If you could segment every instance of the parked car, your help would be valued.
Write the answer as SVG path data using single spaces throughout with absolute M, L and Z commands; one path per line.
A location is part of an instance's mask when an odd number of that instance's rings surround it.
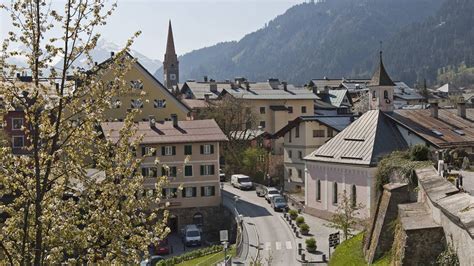
M 250 177 L 242 174 L 235 174 L 231 176 L 231 185 L 242 190 L 249 190 L 253 188 L 253 184 L 250 179 Z
M 225 182 L 226 176 L 222 169 L 219 169 L 219 174 L 220 182 Z
M 144 260 L 140 262 L 140 266 L 154 266 L 158 264 L 158 262 L 164 260 L 164 257 L 160 256 L 152 256 L 148 259 Z
M 162 240 L 158 240 L 157 244 L 156 245 L 156 255 L 166 255 L 170 254 L 170 250 L 168 240 L 167 238 L 166 238 Z
M 270 202 L 271 204 L 271 199 L 276 196 L 281 196 L 279 190 L 273 187 L 266 187 L 265 190 L 265 198 L 269 204 Z
M 257 196 L 262 197 L 266 196 L 265 195 L 265 187 L 263 186 L 256 186 L 256 192 Z
M 284 197 L 282 196 L 274 196 L 271 201 L 271 207 L 276 211 L 287 211 L 288 209 L 288 205 Z
M 186 246 L 200 246 L 202 242 L 201 234 L 201 230 L 197 227 L 197 225 L 192 224 L 190 225 L 186 225 L 184 229 L 182 229 L 183 241 Z

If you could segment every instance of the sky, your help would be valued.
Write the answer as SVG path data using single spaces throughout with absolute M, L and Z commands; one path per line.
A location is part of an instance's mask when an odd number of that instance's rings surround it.
M 150 58 L 163 60 L 166 44 L 168 21 L 171 20 L 173 29 L 176 51 L 179 56 L 193 50 L 213 45 L 223 41 L 239 40 L 245 35 L 261 28 L 268 22 L 292 6 L 305 1 L 303 0 L 118 0 L 118 8 L 109 20 L 107 25 L 100 29 L 103 39 L 121 45 L 136 31 L 140 30 L 143 32 L 134 44 L 132 48 Z M 3 39 L 8 31 L 12 29 L 8 15 L 4 11 L 0 13 L 0 37 Z M 61 2 L 56 0 L 52 3 L 59 6 Z M 0 3 L 11 2 L 7 0 L 0 0 Z

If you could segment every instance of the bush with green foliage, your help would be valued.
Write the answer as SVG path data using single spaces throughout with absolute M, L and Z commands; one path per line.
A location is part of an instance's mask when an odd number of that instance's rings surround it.
M 307 248 L 309 249 L 313 249 L 317 247 L 316 243 L 316 239 L 312 237 L 307 239 L 306 238 L 305 243 Z
M 418 144 L 410 148 L 409 152 L 410 154 L 410 159 L 413 161 L 426 161 L 429 159 L 429 155 L 430 153 L 429 149 L 426 145 Z
M 294 220 L 297 218 L 298 214 L 298 212 L 296 210 L 292 209 L 288 211 L 288 213 L 293 221 Z
M 220 252 L 224 249 L 222 245 L 215 245 L 209 247 L 195 250 L 183 254 L 179 256 L 173 257 L 170 258 L 159 262 L 157 265 L 162 266 L 170 266 L 181 263 L 181 262 L 188 261 L 193 259 Z
M 303 223 L 299 225 L 300 231 L 302 234 L 306 234 L 308 233 L 310 228 L 309 225 L 305 224 L 307 223 Z
M 295 221 L 298 226 L 304 223 L 305 221 L 304 217 L 302 216 L 298 216 L 295 220 Z

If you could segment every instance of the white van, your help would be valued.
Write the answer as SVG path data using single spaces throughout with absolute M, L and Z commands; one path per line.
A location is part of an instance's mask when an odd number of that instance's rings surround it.
M 182 229 L 183 241 L 186 246 L 200 246 L 202 242 L 201 239 L 201 231 L 196 225 L 192 224 L 190 225 L 186 225 L 184 229 Z
M 253 184 L 250 179 L 250 177 L 242 174 L 235 174 L 231 176 L 231 185 L 242 190 L 246 189 L 247 190 L 251 189 L 253 188 Z

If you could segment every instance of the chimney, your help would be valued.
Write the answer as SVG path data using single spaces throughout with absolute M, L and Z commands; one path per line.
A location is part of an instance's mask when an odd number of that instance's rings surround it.
M 284 91 L 288 91 L 287 84 L 287 82 L 286 81 L 282 81 L 282 83 Z
M 432 102 L 434 103 L 430 103 L 431 115 L 432 117 L 437 118 L 438 118 L 438 103 L 436 102 Z
M 245 87 L 248 92 L 250 89 L 250 85 L 248 81 L 245 81 Z
M 110 53 L 111 58 L 112 56 L 113 58 L 115 54 L 112 50 Z
M 171 119 L 173 123 L 173 127 L 178 127 L 178 118 L 176 114 L 171 114 Z
M 16 73 L 16 78 L 18 78 L 18 80 L 21 76 L 21 73 L 17 72 L 19 73 Z
M 280 84 L 280 83 L 279 79 L 275 78 L 272 78 L 268 79 L 268 81 L 269 85 L 273 88 L 271 89 L 278 89 L 278 87 Z
M 205 101 L 208 102 L 209 102 L 210 98 L 210 94 L 207 93 L 203 96 L 205 97 Z
M 208 76 L 204 76 L 204 82 L 208 82 Z
M 150 128 L 155 128 L 156 126 L 156 120 L 154 116 L 153 115 L 149 115 L 149 120 Z
M 464 99 L 464 97 L 460 97 L 457 106 L 458 116 L 465 119 L 466 117 L 466 103 Z
M 214 93 L 218 93 L 217 86 L 217 82 L 216 84 L 215 80 L 211 79 L 210 82 L 210 91 Z

